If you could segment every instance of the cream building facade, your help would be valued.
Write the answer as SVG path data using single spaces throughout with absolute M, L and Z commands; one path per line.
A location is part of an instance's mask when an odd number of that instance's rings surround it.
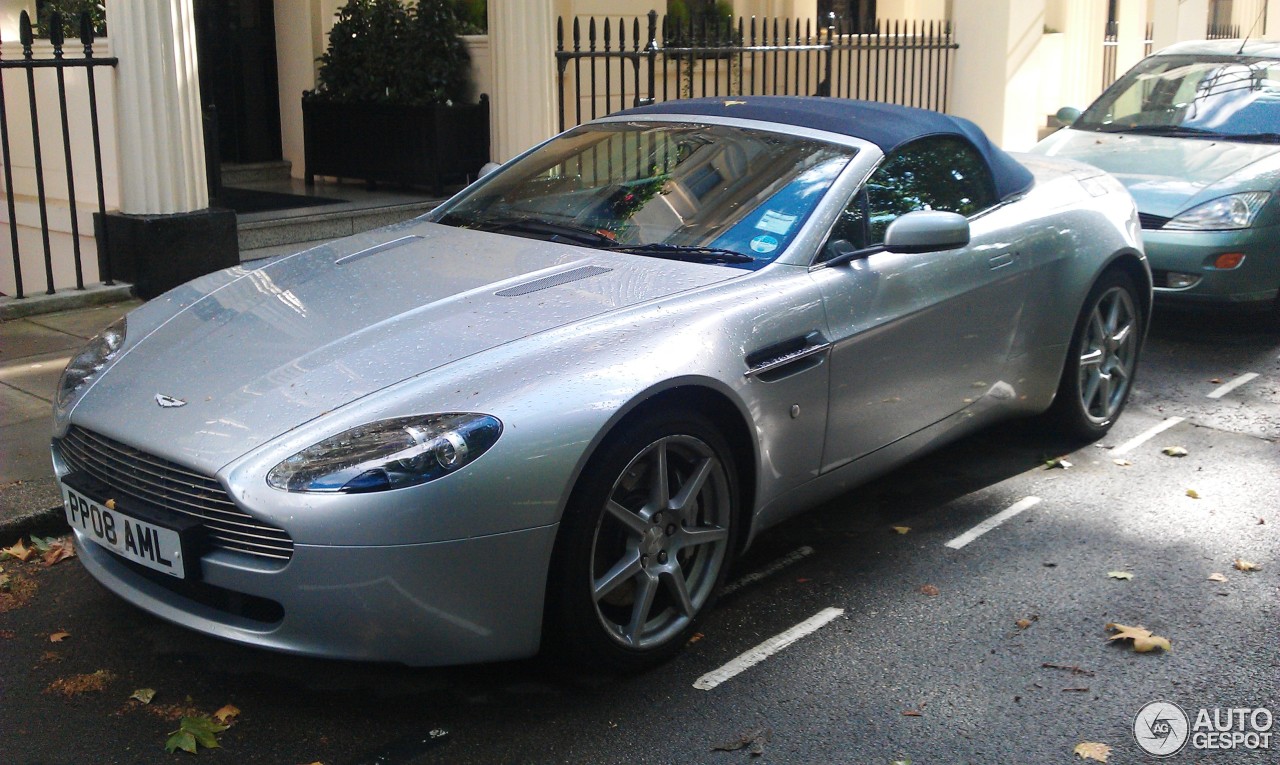
M 949 20 L 959 46 L 950 75 L 949 111 L 977 122 L 999 144 L 1014 151 L 1031 147 L 1052 112 L 1064 105 L 1083 107 L 1101 91 L 1103 34 L 1110 15 L 1118 23 L 1117 72 L 1122 72 L 1142 57 L 1148 23 L 1155 50 L 1178 40 L 1203 38 L 1212 13 L 1226 8 L 1222 0 L 878 0 L 874 6 L 879 20 Z M 119 57 L 120 65 L 97 75 L 98 95 L 103 115 L 103 156 L 108 208 L 139 215 L 193 215 L 207 207 L 200 100 L 196 11 L 226 0 L 107 1 L 109 37 L 100 43 L 99 53 Z M 555 57 L 556 21 L 601 17 L 630 20 L 644 17 L 655 3 L 650 0 L 488 0 L 488 35 L 467 38 L 475 90 L 491 98 L 491 147 L 494 160 L 506 160 L 556 132 L 558 112 Z M 278 157 L 291 162 L 294 177 L 304 174 L 301 93 L 315 87 L 316 61 L 326 49 L 327 35 L 342 0 L 258 0 L 266 10 L 274 42 L 274 104 L 279 119 L 261 129 L 278 133 Z M 34 209 L 34 169 L 15 153 L 12 195 L 17 203 L 16 222 L 25 258 L 42 234 Z M 57 157 L 46 151 L 50 231 L 55 250 L 64 253 L 71 247 L 70 211 Z M 1247 32 L 1280 34 L 1280 0 L 1230 0 L 1229 21 Z M 77 217 L 88 282 L 97 281 L 92 218 L 92 179 L 79 178 L 92 168 L 76 164 Z M 734 15 L 817 20 L 818 0 L 733 0 Z M 34 0 L 0 0 L 0 36 L 6 61 L 22 57 L 15 40 L 17 15 L 24 9 L 34 12 Z M 5 70 L 5 93 L 12 94 L 26 87 L 19 72 Z M 54 119 L 41 127 L 48 147 L 61 144 Z M 82 124 L 71 131 L 76 152 L 81 155 L 89 138 Z M 0 292 L 12 294 L 12 269 L 0 267 Z M 11 109 L 15 147 L 29 139 Z M 59 289 L 69 285 L 66 267 L 56 268 Z M 73 98 L 86 87 L 82 78 L 69 81 Z M 37 56 L 49 55 L 48 43 L 37 43 Z

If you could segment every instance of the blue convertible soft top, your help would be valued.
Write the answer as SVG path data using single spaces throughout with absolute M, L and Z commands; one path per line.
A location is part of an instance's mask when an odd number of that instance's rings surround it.
M 1028 190 L 1034 181 L 1031 173 L 1006 152 L 993 145 L 978 126 L 965 119 L 922 109 L 868 101 L 826 97 L 754 96 L 676 100 L 622 111 L 609 116 L 670 114 L 741 118 L 809 128 L 855 137 L 873 143 L 886 153 L 917 138 L 942 134 L 956 135 L 970 142 L 984 157 L 993 174 L 998 197 L 1004 199 Z

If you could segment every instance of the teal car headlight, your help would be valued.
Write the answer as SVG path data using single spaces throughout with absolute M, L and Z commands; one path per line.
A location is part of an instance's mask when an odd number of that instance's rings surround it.
M 361 493 L 408 487 L 434 480 L 457 470 L 478 458 L 496 442 L 502 431 L 502 423 L 490 415 L 470 413 L 448 413 L 403 417 L 379 421 L 347 430 L 303 450 L 276 465 L 267 476 L 268 485 L 290 492 Z
M 1270 196 L 1269 192 L 1244 192 L 1221 197 L 1199 205 L 1178 215 L 1163 225 L 1164 230 L 1230 230 L 1248 228 L 1252 223 Z
M 55 406 L 59 413 L 65 413 L 78 395 L 100 370 L 113 360 L 125 342 L 127 329 L 126 318 L 122 317 L 92 339 L 68 364 L 60 376 L 55 399 Z

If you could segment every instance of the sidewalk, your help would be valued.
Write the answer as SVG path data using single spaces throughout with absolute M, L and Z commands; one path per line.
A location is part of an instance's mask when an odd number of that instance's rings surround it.
M 53 397 L 61 372 L 70 359 L 87 341 L 117 318 L 140 304 L 136 299 L 121 302 L 37 315 L 0 322 L 0 547 L 10 544 L 20 535 L 61 523 L 61 499 L 52 474 L 49 451 Z

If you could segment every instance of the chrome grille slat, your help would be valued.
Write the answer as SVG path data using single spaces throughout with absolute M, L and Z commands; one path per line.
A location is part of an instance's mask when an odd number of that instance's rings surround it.
M 227 506 L 223 511 L 238 515 L 242 515 L 231 502 L 212 496 L 191 494 L 169 485 L 147 480 L 138 473 L 143 472 L 152 475 L 156 475 L 147 471 L 130 470 L 128 465 L 116 458 L 105 455 L 87 453 L 82 445 L 64 443 L 64 447 L 76 452 L 81 460 L 94 463 L 103 472 L 127 472 L 135 481 L 134 488 L 160 498 L 167 499 L 176 494 L 192 498 L 199 501 L 195 502 L 174 498 L 178 502 L 185 504 L 194 509 L 203 509 L 209 506 L 205 503 L 213 503 Z M 148 490 L 147 486 L 156 487 Z M 162 480 L 163 476 L 156 476 Z
M 293 550 L 292 540 L 284 530 L 261 523 L 238 508 L 217 480 L 98 434 L 73 426 L 58 444 L 64 459 L 75 471 L 82 471 L 124 495 L 179 515 L 198 519 L 204 526 L 211 546 L 270 559 L 290 560 Z

